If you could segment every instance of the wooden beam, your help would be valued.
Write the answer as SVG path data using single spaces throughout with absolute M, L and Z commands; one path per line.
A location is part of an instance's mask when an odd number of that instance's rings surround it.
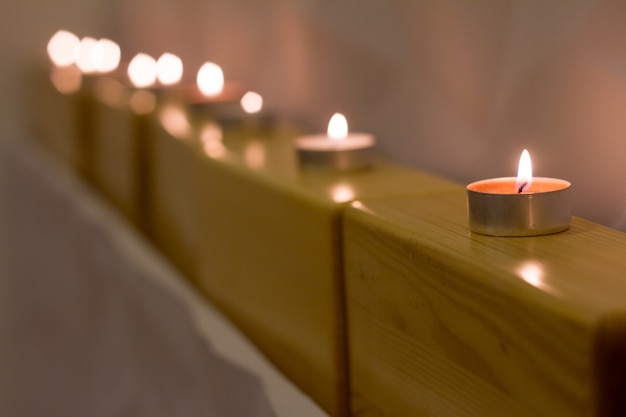
M 347 210 L 344 225 L 345 266 L 353 411 L 355 415 L 418 416 L 543 416 L 547 417 L 592 416 L 615 417 L 624 415 L 625 360 L 626 356 L 626 235 L 575 217 L 570 230 L 553 235 L 521 238 L 499 238 L 473 234 L 468 231 L 464 190 L 423 196 L 356 202 Z

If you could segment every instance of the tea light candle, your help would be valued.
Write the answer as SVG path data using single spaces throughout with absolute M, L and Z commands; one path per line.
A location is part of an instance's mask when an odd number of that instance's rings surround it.
M 74 34 L 65 30 L 58 30 L 50 39 L 47 45 L 47 50 L 48 56 L 53 66 L 50 73 L 50 79 L 55 89 L 62 94 L 70 94 L 78 92 L 82 83 L 82 73 L 75 64 L 80 46 L 80 39 Z
M 196 85 L 188 90 L 186 96 L 186 100 L 190 109 L 194 114 L 202 119 L 217 119 L 221 122 L 227 122 L 234 116 L 241 117 L 242 110 L 239 104 L 244 92 L 240 85 L 232 82 L 226 83 L 223 72 L 220 66 L 211 62 L 205 62 L 197 72 L 196 81 Z
M 243 95 L 244 91 L 238 84 L 231 82 L 226 82 L 224 76 L 223 71 L 219 65 L 211 62 L 206 62 L 199 69 L 196 76 L 196 84 L 187 91 L 187 99 L 193 105 L 212 105 L 217 104 L 232 103 L 239 107 L 239 102 Z
M 367 167 L 371 165 L 373 160 L 372 149 L 375 143 L 373 135 L 365 133 L 349 133 L 346 117 L 339 113 L 335 113 L 331 118 L 328 125 L 327 134 L 308 135 L 298 138 L 295 143 L 301 165 L 342 170 L 346 170 Z
M 508 177 L 489 179 L 475 182 L 467 185 L 467 201 L 469 225 L 471 232 L 494 236 L 532 236 L 549 234 L 559 232 L 569 228 L 571 215 L 570 208 L 570 182 L 559 179 L 538 177 L 533 178 L 531 161 L 528 151 L 524 150 L 520 159 L 517 177 Z

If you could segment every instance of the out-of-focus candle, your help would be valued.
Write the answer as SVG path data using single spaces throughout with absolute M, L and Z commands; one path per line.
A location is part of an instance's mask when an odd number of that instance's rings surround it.
M 567 181 L 553 178 L 533 177 L 530 156 L 525 149 L 520 159 L 517 177 L 508 177 L 489 179 L 471 183 L 467 187 L 469 228 L 472 232 L 495 236 L 530 236 L 550 234 L 569 229 L 571 215 L 570 202 L 570 190 L 571 184 Z
M 52 63 L 56 66 L 62 67 L 69 66 L 75 63 L 78 54 L 80 42 L 79 38 L 74 34 L 65 30 L 59 30 L 51 37 L 47 45 L 47 53 Z
M 90 37 L 86 36 L 88 37 L 83 37 L 80 41 L 78 53 L 76 60 L 76 64 L 79 69 L 85 74 L 91 74 L 97 72 L 97 65 L 95 57 L 96 46 L 99 42 L 94 38 Z
M 252 91 L 247 91 L 243 96 L 240 101 L 241 106 L 244 111 L 248 114 L 253 114 L 258 113 L 262 110 L 263 106 L 263 99 L 261 95 L 257 93 Z
M 346 117 L 339 113 L 335 113 L 331 118 L 328 125 L 327 134 L 308 135 L 296 139 L 296 146 L 300 163 L 305 166 L 311 166 L 341 170 L 345 170 L 366 167 L 372 165 L 372 149 L 375 144 L 375 138 L 370 134 L 349 132 Z
M 151 86 L 157 81 L 157 67 L 156 60 L 152 57 L 143 53 L 138 53 L 130 62 L 128 66 L 128 76 L 133 86 L 137 88 L 146 88 Z
M 119 65 L 121 57 L 121 51 L 119 45 L 115 42 L 109 39 L 104 38 L 97 41 L 91 52 L 92 54 L 92 59 L 94 63 L 96 72 L 101 73 L 106 73 L 111 72 L 117 69 Z
M 196 80 L 196 84 L 186 91 L 186 102 L 188 103 L 190 111 L 197 120 L 216 120 L 225 125 L 233 122 L 239 119 L 243 113 L 240 102 L 244 92 L 238 84 L 231 82 L 226 82 L 222 68 L 218 65 L 212 62 L 206 62 L 200 68 L 197 73 Z
M 220 66 L 211 62 L 207 62 L 202 65 L 197 74 L 197 84 L 198 88 L 203 95 L 207 97 L 214 97 L 219 95 L 223 92 L 224 86 L 224 77 L 223 72 Z
M 63 94 L 71 94 L 79 91 L 82 83 L 82 73 L 75 65 L 77 57 L 79 52 L 80 40 L 76 35 L 66 30 L 58 30 L 50 39 L 47 45 L 47 54 L 53 66 L 50 73 L 50 79 L 56 90 Z
M 181 80 L 183 73 L 183 64 L 181 59 L 176 55 L 169 53 L 163 53 L 156 62 L 156 67 L 157 79 L 162 85 L 169 86 L 176 84 Z
M 230 119 L 251 133 L 271 130 L 275 127 L 277 122 L 273 114 L 266 111 L 264 107 L 264 99 L 259 93 L 252 91 L 248 91 L 241 97 L 240 104 L 240 108 L 233 112 Z
M 212 62 L 205 62 L 200 68 L 197 73 L 196 80 L 196 85 L 189 91 L 188 96 L 189 101 L 194 105 L 207 105 L 233 103 L 239 107 L 239 102 L 243 95 L 243 91 L 239 85 L 231 82 L 226 82 L 222 68 L 218 65 Z
M 145 53 L 138 53 L 129 63 L 127 71 L 132 86 L 139 91 L 133 92 L 131 99 L 131 106 L 137 113 L 144 114 L 153 110 L 156 105 L 157 98 L 170 91 L 173 85 L 177 84 L 182 78 L 183 68 L 182 60 L 174 54 L 169 53 L 165 53 L 157 60 Z M 149 106 L 145 104 L 152 102 Z M 137 111 L 140 107 L 142 111 Z
M 152 57 L 143 53 L 138 53 L 130 62 L 128 66 L 128 76 L 133 86 L 139 90 L 132 93 L 129 102 L 131 109 L 137 114 L 147 114 L 152 112 L 156 107 L 156 97 L 152 92 L 143 90 L 154 85 L 157 79 L 157 67 L 156 60 Z

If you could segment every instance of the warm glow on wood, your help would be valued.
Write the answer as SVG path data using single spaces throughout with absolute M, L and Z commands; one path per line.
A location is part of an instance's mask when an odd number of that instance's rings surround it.
M 148 87 L 155 83 L 157 76 L 157 68 L 156 61 L 150 56 L 143 53 L 139 53 L 130 61 L 128 68 L 128 75 L 132 84 L 136 87 L 141 88 Z
M 182 107 L 174 105 L 168 105 L 161 110 L 159 114 L 159 120 L 166 131 L 175 138 L 184 139 L 189 137 L 192 132 L 192 127 L 186 114 Z

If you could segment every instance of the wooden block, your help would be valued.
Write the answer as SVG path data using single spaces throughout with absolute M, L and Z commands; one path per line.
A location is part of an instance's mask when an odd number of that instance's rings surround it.
M 91 167 L 94 184 L 132 224 L 136 224 L 140 215 L 137 199 L 137 159 L 138 145 L 135 135 L 135 124 L 139 122 L 136 115 L 132 112 L 126 103 L 120 106 L 112 106 L 107 103 L 99 101 L 96 104 L 96 115 L 95 119 L 96 127 L 94 134 L 94 152 L 93 163 Z
M 465 191 L 456 191 L 419 198 L 410 197 L 356 202 L 346 212 L 344 223 L 344 245 L 353 411 L 358 416 L 477 416 L 614 417 L 626 415 L 626 274 L 626 235 L 574 217 L 571 229 L 555 235 L 521 238 L 500 238 L 471 234 L 467 227 Z
M 225 147 L 215 146 L 207 148 L 208 156 L 202 160 L 200 180 L 200 246 L 199 285 L 212 301 L 228 314 L 264 353 L 294 382 L 333 416 L 347 415 L 348 409 L 341 243 L 341 212 L 346 203 L 358 197 L 376 198 L 388 195 L 427 193 L 459 187 L 449 181 L 383 162 L 373 169 L 342 174 L 298 169 L 292 145 L 293 134 L 281 133 L 272 137 L 237 139 L 224 134 Z
M 156 244 L 185 275 L 193 281 L 196 275 L 198 226 L 198 209 L 197 186 L 200 157 L 200 149 L 196 132 L 192 127 L 183 108 L 175 103 L 167 103 L 159 111 L 159 117 L 154 119 L 154 138 L 151 155 L 152 176 L 151 174 L 148 206 L 150 223 L 149 228 L 151 236 Z
M 157 128 L 155 121 L 159 103 L 155 94 L 151 92 L 131 89 L 113 78 L 102 76 L 96 80 L 93 87 L 94 103 L 94 129 L 92 143 L 92 161 L 89 165 L 89 176 L 93 183 L 133 225 L 145 234 L 149 235 L 150 198 L 153 158 L 153 143 Z
M 48 148 L 70 166 L 82 172 L 87 162 L 89 149 L 86 140 L 89 135 L 92 121 L 92 110 L 90 98 L 88 92 L 91 80 L 82 76 L 77 68 L 68 68 L 52 69 L 36 67 L 28 71 L 29 97 L 28 101 L 31 109 L 29 113 L 29 124 L 37 138 Z

